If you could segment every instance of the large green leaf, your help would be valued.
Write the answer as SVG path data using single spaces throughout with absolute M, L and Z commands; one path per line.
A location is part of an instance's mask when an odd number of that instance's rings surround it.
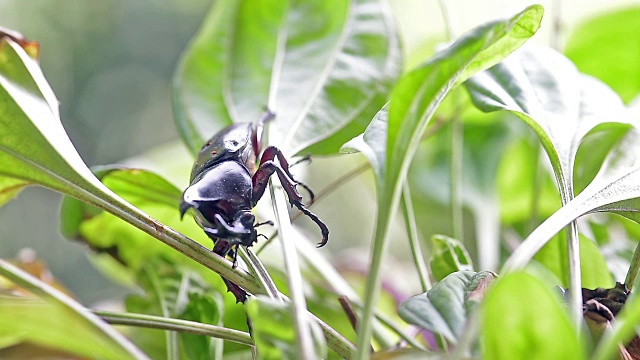
M 88 169 L 74 148 L 63 128 L 58 113 L 58 102 L 36 62 L 27 55 L 23 49 L 14 42 L 6 38 L 1 38 L 0 46 L 0 177 L 7 177 L 30 183 L 38 184 L 58 191 L 111 213 L 216 272 L 243 286 L 253 292 L 259 292 L 260 287 L 253 277 L 239 269 L 232 269 L 230 262 L 214 254 L 190 239 L 157 221 L 122 199 L 107 188 Z
M 8 337 L 16 341 L 16 336 L 22 341 L 26 341 L 53 348 L 58 349 L 88 358 L 121 359 L 147 359 L 146 355 L 137 348 L 128 340 L 114 329 L 68 296 L 3 260 L 0 260 L 0 275 L 40 298 L 11 295 L 4 295 L 0 299 L 0 343 Z
M 584 349 L 561 301 L 559 296 L 553 294 L 551 290 L 533 276 L 526 273 L 513 273 L 500 278 L 489 290 L 482 306 L 482 328 L 481 333 L 483 357 L 489 359 L 585 359 Z
M 290 308 L 292 304 L 274 300 L 263 296 L 251 297 L 247 302 L 247 313 L 252 325 L 252 336 L 255 343 L 258 359 L 298 359 L 299 350 L 297 349 L 295 329 L 293 322 L 292 312 Z M 325 340 L 319 327 L 314 323 L 310 322 L 314 344 L 314 358 L 318 359 L 327 358 Z
M 539 27 L 544 9 L 539 4 L 528 8 L 511 19 L 489 23 L 471 31 L 447 48 L 439 52 L 428 62 L 403 76 L 393 90 L 389 104 L 378 113 L 364 134 L 345 144 L 344 149 L 353 149 L 363 152 L 368 158 L 375 172 L 378 198 L 378 210 L 370 273 L 367 285 L 365 309 L 362 318 L 358 344 L 359 358 L 364 358 L 371 335 L 371 324 L 373 311 L 380 291 L 379 275 L 381 262 L 386 251 L 390 219 L 392 219 L 397 207 L 402 183 L 405 179 L 408 167 L 415 152 L 423 132 L 438 106 L 453 86 L 472 74 L 471 70 L 480 71 L 485 66 L 490 66 L 501 60 L 509 53 L 516 49 L 535 33 Z
M 177 124 L 184 141 L 195 154 L 205 139 L 224 126 L 234 122 L 257 121 L 267 106 L 277 114 L 275 123 L 277 139 L 272 139 L 273 143 L 280 144 L 286 152 L 296 153 L 322 140 L 327 140 L 307 150 L 316 153 L 335 153 L 343 143 L 364 130 L 369 120 L 384 103 L 388 90 L 400 71 L 401 63 L 399 47 L 391 14 L 385 2 L 377 0 L 316 0 L 301 2 L 273 0 L 256 2 L 231 0 L 221 0 L 215 2 L 199 33 L 183 56 L 174 80 L 174 106 Z
M 640 64 L 638 60 L 640 56 L 640 40 L 637 35 L 640 31 L 640 7 L 636 6 L 602 14 L 581 24 L 572 31 L 565 48 L 565 53 L 576 65 L 580 71 L 596 77 L 603 81 L 617 92 L 625 102 L 628 102 L 640 93 Z
M 494 273 L 485 271 L 476 273 L 469 271 L 459 271 L 449 275 L 439 282 L 428 292 L 412 297 L 400 304 L 397 312 L 405 321 L 435 333 L 443 335 L 449 342 L 456 343 L 467 323 L 469 316 L 483 297 L 487 288 L 496 277 Z

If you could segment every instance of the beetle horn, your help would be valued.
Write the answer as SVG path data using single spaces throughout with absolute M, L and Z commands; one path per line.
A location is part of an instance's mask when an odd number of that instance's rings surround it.
M 185 214 L 190 208 L 194 207 L 194 205 L 182 200 L 180 206 L 180 211 L 181 219 L 183 218 Z

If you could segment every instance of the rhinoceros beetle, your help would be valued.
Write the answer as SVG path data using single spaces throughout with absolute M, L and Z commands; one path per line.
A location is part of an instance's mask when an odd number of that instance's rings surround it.
M 251 247 L 258 239 L 257 227 L 271 222 L 257 223 L 251 210 L 264 194 L 270 176 L 276 173 L 287 195 L 291 205 L 295 206 L 319 226 L 322 234 L 322 239 L 318 247 L 324 246 L 328 239 L 328 228 L 320 219 L 303 205 L 301 196 L 295 186 L 300 185 L 308 191 L 313 202 L 313 192 L 304 184 L 295 180 L 289 170 L 289 165 L 281 151 L 273 146 L 269 146 L 261 153 L 261 137 L 264 124 L 275 116 L 270 110 L 265 115 L 256 123 L 239 123 L 228 126 L 210 138 L 200 151 L 194 164 L 191 174 L 190 186 L 184 191 L 180 209 L 182 217 L 190 207 L 194 209 L 197 222 L 214 242 L 214 252 L 222 256 L 232 255 L 234 268 L 237 264 L 237 245 Z M 247 294 L 237 285 L 223 279 L 238 301 L 243 303 Z

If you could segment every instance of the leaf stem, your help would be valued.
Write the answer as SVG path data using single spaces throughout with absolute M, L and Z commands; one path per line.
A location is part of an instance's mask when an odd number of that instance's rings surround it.
M 93 313 L 100 317 L 107 322 L 114 325 L 123 325 L 174 331 L 179 332 L 183 332 L 216 338 L 247 345 L 253 347 L 253 342 L 249 333 L 244 332 L 233 329 L 191 321 L 143 314 L 114 312 L 94 310 Z
M 458 101 L 459 96 L 456 90 L 452 90 L 452 99 L 455 103 L 455 108 L 453 116 L 451 120 L 451 148 L 450 171 L 450 179 L 451 185 L 450 200 L 452 211 L 452 233 L 454 238 L 460 241 L 464 241 L 464 230 L 463 207 L 461 197 L 462 179 L 463 147 L 464 140 L 463 125 L 459 115 L 460 111 Z
M 421 250 L 418 237 L 417 228 L 415 221 L 415 216 L 411 198 L 410 187 L 406 181 L 403 186 L 402 201 L 403 214 L 404 214 L 406 229 L 412 254 L 413 260 L 419 275 L 422 292 L 427 292 L 432 286 L 426 266 L 424 262 L 424 257 Z
M 563 33 L 562 10 L 562 0 L 553 0 L 552 3 L 554 16 L 553 17 L 552 25 L 550 42 L 550 46 L 554 49 L 560 51 L 563 44 Z
M 455 31 L 453 27 L 452 21 L 451 14 L 445 0 L 438 0 L 438 2 L 445 27 L 446 35 L 447 33 L 447 37 L 450 41 L 452 39 L 456 36 Z

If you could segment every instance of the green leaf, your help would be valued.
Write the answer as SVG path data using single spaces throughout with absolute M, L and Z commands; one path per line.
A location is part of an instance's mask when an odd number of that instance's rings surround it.
M 4 277 L 19 286 L 38 296 L 40 299 L 12 296 L 1 296 L 0 305 L 0 338 L 19 336 L 21 340 L 35 343 L 69 352 L 83 357 L 92 358 L 98 357 L 106 359 L 147 359 L 146 355 L 137 348 L 122 335 L 71 298 L 59 291 L 3 260 L 0 260 L 0 276 Z
M 501 221 L 503 225 L 517 226 L 523 223 L 526 228 L 525 234 L 542 219 L 547 218 L 557 210 L 561 205 L 553 175 L 544 169 L 541 160 L 540 149 L 537 139 L 531 139 L 531 135 L 517 138 L 504 149 L 503 157 L 497 171 L 497 185 L 500 201 Z
M 88 244 L 95 252 L 106 252 L 135 273 L 151 260 L 161 257 L 180 263 L 190 263 L 192 268 L 198 267 L 190 260 L 185 258 L 180 254 L 154 240 L 152 236 L 140 231 L 118 217 L 71 198 L 65 198 L 61 212 L 61 228 L 64 235 Z M 182 221 L 178 210 L 181 199 L 181 191 L 173 185 L 154 173 L 139 169 L 131 169 L 115 166 L 95 168 L 96 174 L 107 187 L 133 205 L 151 215 L 159 221 L 200 242 L 203 246 L 212 247 L 211 242 L 193 220 L 187 219 Z
M 526 273 L 513 273 L 500 278 L 488 291 L 481 309 L 482 320 L 481 339 L 484 359 L 585 359 L 584 349 L 578 338 L 578 334 L 572 325 L 559 297 L 553 293 L 551 289 L 534 277 Z
M 640 31 L 640 24 L 637 19 L 640 15 L 640 7 L 635 6 L 606 13 L 585 21 L 572 31 L 565 48 L 565 53 L 576 65 L 580 71 L 598 78 L 614 89 L 621 97 L 627 103 L 640 92 L 640 65 L 637 60 L 640 56 L 640 40 L 637 36 Z
M 277 114 L 275 140 L 287 152 L 335 153 L 344 142 L 362 132 L 373 115 L 384 103 L 391 85 L 399 74 L 401 64 L 399 44 L 389 8 L 384 1 L 374 0 L 316 0 L 301 2 L 268 0 L 257 3 L 249 1 L 223 0 L 215 2 L 201 29 L 183 56 L 174 79 L 173 96 L 177 124 L 183 139 L 193 153 L 197 153 L 204 140 L 224 126 L 234 122 L 256 121 L 268 106 Z
M 95 177 L 82 161 L 65 132 L 59 117 L 57 100 L 36 62 L 28 56 L 20 46 L 7 38 L 1 38 L 0 43 L 0 111 L 3 115 L 0 124 L 0 177 L 7 177 L 44 186 L 98 207 L 124 220 L 210 269 L 224 275 L 231 280 L 251 291 L 259 292 L 259 285 L 249 274 L 238 269 L 233 270 L 230 263 L 170 228 L 165 226 L 125 201 L 107 188 Z
M 191 291 L 188 295 L 188 302 L 186 307 L 182 313 L 177 317 L 181 319 L 195 321 L 201 323 L 222 326 L 222 316 L 221 312 L 223 304 L 219 293 L 208 294 L 203 294 Z M 208 337 L 185 333 L 180 333 L 180 338 L 183 350 L 186 354 L 188 359 L 201 359 L 205 360 L 212 359 L 222 359 L 223 343 L 221 339 L 212 339 Z
M 137 295 L 129 296 L 126 300 L 127 310 L 131 312 L 195 321 L 218 326 L 222 325 L 223 305 L 222 299 L 219 293 L 211 289 L 198 274 L 186 268 L 164 261 L 148 262 L 139 274 L 138 285 L 145 291 L 145 295 Z M 177 333 L 166 331 L 164 335 L 153 330 L 135 328 L 131 335 L 137 339 L 139 344 L 155 357 L 160 356 L 170 358 L 179 358 L 180 348 L 190 359 L 202 357 L 208 358 L 217 356 L 222 350 L 222 343 L 218 341 L 213 341 L 208 337 L 186 334 L 180 334 L 181 346 L 179 346 Z
M 504 149 L 509 139 L 518 134 L 510 130 L 497 114 L 485 114 L 475 109 L 469 100 L 469 110 L 459 116 L 464 122 L 464 136 L 461 185 L 461 203 L 474 215 L 475 233 L 477 248 L 478 268 L 485 270 L 497 270 L 499 262 L 500 242 L 500 215 L 498 189 L 495 185 L 497 170 L 501 159 L 505 153 Z M 451 138 L 444 136 L 431 139 L 424 148 L 423 153 L 416 156 L 413 164 L 421 164 L 411 170 L 410 176 L 422 192 L 446 206 L 450 204 L 451 150 Z M 424 158 L 428 158 L 426 165 Z
M 432 352 L 427 352 L 422 350 L 411 348 L 403 348 L 387 351 L 380 351 L 373 353 L 371 359 L 374 360 L 408 360 L 419 359 L 428 360 L 447 359 L 446 355 Z
M 621 123 L 628 123 L 630 119 L 620 98 L 608 87 L 594 78 L 581 74 L 569 60 L 550 48 L 530 46 L 520 50 L 501 63 L 486 71 L 476 75 L 465 84 L 475 105 L 483 111 L 488 112 L 504 110 L 509 111 L 520 118 L 536 132 L 550 159 L 564 204 L 573 198 L 573 166 L 580 143 L 587 133 L 600 124 L 616 122 Z
M 292 317 L 291 304 L 271 299 L 264 296 L 257 296 L 249 299 L 246 304 L 247 313 L 252 325 L 252 336 L 254 340 L 258 356 L 258 359 L 297 359 L 299 353 L 296 347 L 296 336 Z M 314 342 L 314 350 L 315 358 L 319 359 L 327 357 L 325 340 L 319 327 L 313 322 L 308 322 L 311 326 L 311 331 Z
M 473 264 L 469 255 L 463 244 L 458 240 L 442 235 L 435 235 L 431 237 L 432 247 L 432 257 L 430 263 L 431 270 L 433 275 L 438 282 L 450 274 L 459 271 L 473 271 Z
M 597 245 L 585 236 L 579 235 L 580 245 L 582 287 L 590 289 L 600 288 L 612 288 L 615 284 L 604 257 Z M 566 280 L 568 277 L 568 266 L 565 233 L 561 232 L 550 241 L 534 256 L 534 260 L 542 264 L 555 275 L 564 287 L 568 287 L 569 285 Z
M 14 198 L 23 188 L 29 184 L 28 182 L 19 179 L 13 178 L 4 177 L 0 177 L 0 208 L 6 203 Z
M 633 127 L 608 155 L 596 178 L 575 198 L 555 213 L 531 233 L 505 263 L 502 271 L 513 271 L 521 268 L 561 229 L 582 215 L 595 212 L 608 211 L 622 215 L 636 222 L 640 221 L 640 161 L 637 155 L 640 151 L 640 131 Z
M 496 277 L 495 273 L 484 271 L 476 273 L 469 271 L 459 271 L 449 275 L 439 282 L 428 292 L 411 297 L 399 305 L 398 314 L 407 322 L 428 330 L 442 335 L 450 342 L 457 343 L 459 337 L 464 329 L 470 314 L 481 301 L 488 286 Z
M 415 152 L 423 132 L 438 106 L 450 90 L 462 76 L 470 76 L 466 69 L 481 70 L 481 63 L 486 65 L 499 61 L 528 39 L 519 37 L 515 42 L 501 42 L 506 37 L 510 37 L 513 33 L 522 34 L 522 27 L 526 27 L 527 33 L 534 34 L 539 27 L 543 11 L 541 6 L 535 4 L 510 19 L 490 23 L 471 31 L 423 65 L 403 76 L 393 89 L 388 107 L 381 110 L 363 134 L 343 146 L 343 150 L 359 150 L 366 155 L 375 172 L 378 198 L 378 210 L 370 273 L 367 284 L 365 309 L 362 318 L 358 344 L 360 360 L 364 357 L 371 335 L 372 314 L 380 290 L 379 273 L 383 256 L 386 252 L 389 224 L 397 208 L 402 183 L 405 179 L 408 167 Z M 495 55 L 494 59 L 489 60 L 484 55 Z M 497 51 L 493 46 L 504 47 Z

